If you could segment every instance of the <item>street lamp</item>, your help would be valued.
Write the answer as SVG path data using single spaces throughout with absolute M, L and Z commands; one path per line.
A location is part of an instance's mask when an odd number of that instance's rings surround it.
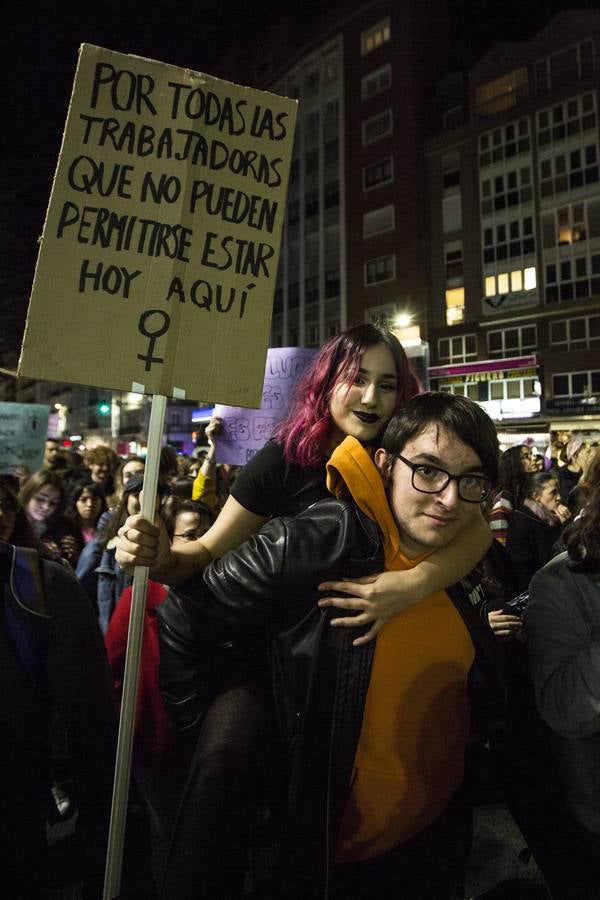
M 393 327 L 399 329 L 403 329 L 407 328 L 412 324 L 412 314 L 404 312 L 406 313 L 400 313 L 396 315 L 393 321 Z

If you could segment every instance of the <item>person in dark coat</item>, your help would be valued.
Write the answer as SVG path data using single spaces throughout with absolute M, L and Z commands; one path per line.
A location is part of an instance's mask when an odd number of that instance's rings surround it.
M 570 517 L 568 509 L 561 501 L 557 479 L 554 472 L 535 472 L 527 476 L 524 487 L 524 500 L 522 506 L 513 513 L 509 527 L 506 546 L 516 570 L 518 591 L 523 591 L 527 589 L 532 576 L 539 569 L 552 557 L 554 545 L 559 538 L 564 524 Z
M 571 815 L 581 830 L 581 850 L 589 853 L 586 890 L 573 891 L 570 897 L 597 898 L 600 894 L 600 648 L 598 637 L 600 617 L 600 486 L 591 493 L 583 514 L 570 527 L 565 537 L 567 551 L 554 558 L 533 579 L 531 585 L 531 601 L 525 613 L 524 622 L 532 677 L 539 711 L 551 731 L 550 744 L 560 768 L 559 786 Z
M 107 840 L 116 740 L 116 712 L 105 653 L 92 605 L 69 567 L 49 559 L 38 546 L 17 498 L 0 485 L 0 719 L 0 867 L 3 897 L 13 900 L 45 900 L 49 890 L 70 888 L 86 900 L 100 900 Z

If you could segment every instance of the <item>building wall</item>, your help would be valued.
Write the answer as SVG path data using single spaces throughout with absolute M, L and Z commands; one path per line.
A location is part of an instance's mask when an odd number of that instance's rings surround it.
M 348 3 L 313 22 L 282 20 L 254 51 L 230 51 L 218 71 L 224 77 L 299 98 L 298 121 L 278 284 L 275 298 L 271 344 L 302 344 L 314 347 L 349 324 L 392 316 L 397 311 L 410 311 L 423 322 L 428 283 L 424 275 L 427 257 L 425 174 L 422 145 L 436 54 L 444 39 L 444 15 L 439 4 L 424 0 L 377 0 L 365 3 Z
M 518 378 L 523 410 L 532 390 L 542 390 L 541 412 L 549 419 L 563 411 L 594 412 L 594 394 L 600 398 L 600 149 L 598 125 L 600 100 L 600 14 L 593 11 L 561 12 L 530 43 L 495 46 L 469 73 L 470 115 L 466 125 L 437 134 L 427 143 L 429 208 L 431 294 L 429 335 L 434 365 L 526 356 L 536 352 L 539 363 L 534 380 L 529 371 L 513 371 L 505 380 L 505 399 L 516 398 Z M 485 389 L 462 378 L 451 387 L 448 378 L 437 385 L 483 397 Z M 464 310 L 450 306 L 453 290 L 464 290 Z

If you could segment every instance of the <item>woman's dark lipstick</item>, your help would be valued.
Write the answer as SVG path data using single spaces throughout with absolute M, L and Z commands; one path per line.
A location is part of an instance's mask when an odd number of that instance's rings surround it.
M 365 423 L 371 424 L 379 421 L 379 416 L 372 413 L 368 413 L 360 411 L 353 411 L 353 414 L 361 421 Z

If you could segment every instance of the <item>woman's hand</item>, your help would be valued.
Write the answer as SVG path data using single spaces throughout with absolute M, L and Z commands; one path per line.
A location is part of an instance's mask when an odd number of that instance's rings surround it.
M 497 610 L 488 613 L 488 619 L 490 626 L 496 637 L 500 640 L 505 641 L 510 639 L 518 634 L 522 627 L 522 621 L 520 617 Z
M 561 502 L 556 509 L 556 513 L 560 520 L 563 524 L 571 518 L 571 514 L 568 508 L 564 505 Z
M 415 595 L 415 589 L 407 571 L 381 573 L 351 580 L 325 582 L 319 585 L 319 590 L 331 592 L 341 591 L 351 596 L 330 596 L 319 600 L 318 605 L 322 607 L 333 607 L 356 611 L 357 615 L 331 619 L 331 626 L 351 628 L 372 624 L 367 632 L 353 641 L 354 646 L 364 645 L 376 637 L 388 619 L 422 599 Z
M 139 514 L 127 518 L 123 526 L 119 529 L 115 543 L 116 559 L 119 565 L 127 571 L 131 570 L 137 565 L 153 568 L 158 567 L 169 567 L 169 560 L 171 556 L 170 542 L 164 524 L 160 518 L 157 526 Z
M 205 435 L 208 442 L 212 445 L 215 437 L 218 437 L 222 432 L 222 418 L 213 415 L 205 429 Z
M 77 561 L 79 550 L 75 537 L 72 535 L 67 534 L 62 536 L 60 539 L 60 554 L 74 567 Z

